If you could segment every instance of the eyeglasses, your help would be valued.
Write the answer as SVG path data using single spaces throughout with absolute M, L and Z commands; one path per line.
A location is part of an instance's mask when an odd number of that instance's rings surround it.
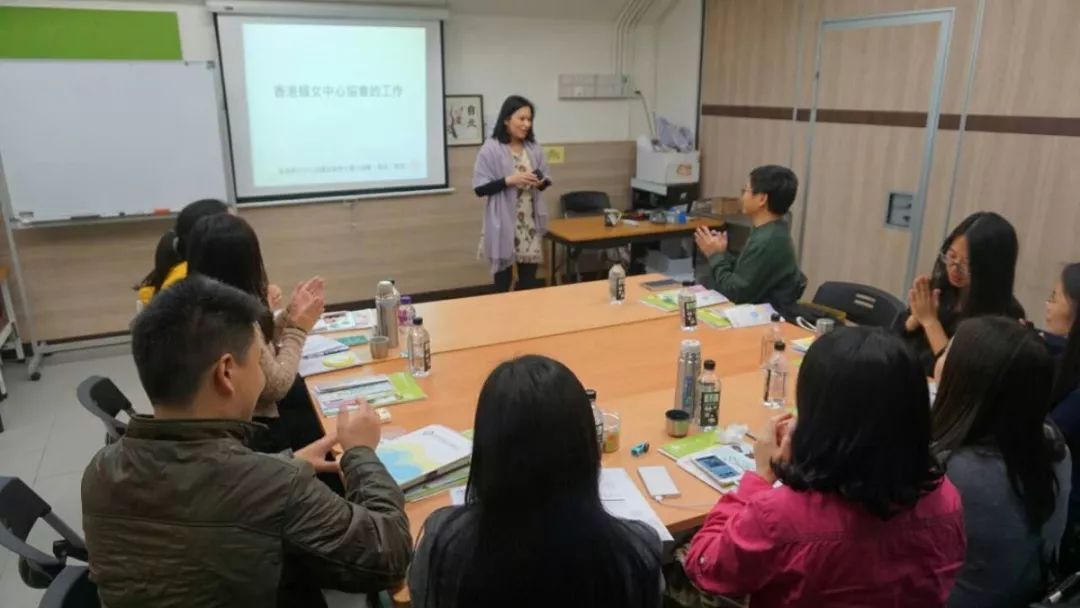
M 948 253 L 940 253 L 938 257 L 939 261 L 946 267 L 954 267 L 962 274 L 967 276 L 970 272 L 970 266 L 968 262 L 964 262 L 954 257 Z

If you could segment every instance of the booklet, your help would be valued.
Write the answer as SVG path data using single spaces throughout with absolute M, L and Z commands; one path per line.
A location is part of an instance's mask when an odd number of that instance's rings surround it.
M 318 399 L 320 408 L 325 416 L 335 416 L 342 406 L 353 403 L 357 398 L 363 398 L 374 407 L 382 407 L 421 400 L 427 396 L 412 376 L 405 372 L 397 372 L 387 375 L 379 375 L 365 376 L 331 384 L 315 385 L 314 390 Z
M 383 463 L 394 480 L 404 490 L 420 485 L 439 476 L 468 464 L 471 458 L 472 441 L 461 434 L 441 425 L 430 425 L 395 439 L 381 442 L 375 453 Z
M 679 290 L 670 290 L 649 295 L 641 299 L 639 302 L 666 312 L 675 312 L 679 310 L 678 299 Z M 728 302 L 727 298 L 715 290 L 710 290 L 700 285 L 696 285 L 690 288 L 695 296 L 698 310 L 708 307 Z

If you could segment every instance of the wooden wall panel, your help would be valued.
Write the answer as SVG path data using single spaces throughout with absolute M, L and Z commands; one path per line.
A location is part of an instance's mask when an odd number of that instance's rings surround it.
M 1042 323 L 1043 304 L 1064 264 L 1080 261 L 1080 205 L 1077 194 L 1080 190 L 1080 172 L 1075 170 L 1080 160 L 1080 138 L 1005 134 L 969 133 L 965 137 L 964 151 L 959 165 L 957 188 L 950 224 L 954 225 L 975 210 L 988 210 L 1000 213 L 1015 225 L 1020 243 L 1020 253 L 1016 276 L 1016 295 L 1027 311 L 1029 318 L 1037 323 Z
M 371 299 L 376 281 L 383 277 L 395 277 L 405 294 L 481 285 L 491 282 L 486 264 L 476 258 L 484 202 L 473 194 L 470 182 L 477 147 L 450 148 L 449 160 L 452 194 L 241 209 L 241 213 L 258 231 L 270 278 L 286 288 L 317 273 L 326 278 L 329 303 Z M 16 235 L 39 340 L 70 338 L 125 330 L 134 313 L 135 294 L 130 287 L 149 271 L 158 236 L 171 225 L 171 219 L 23 230 Z M 555 184 L 544 195 L 553 216 L 557 215 L 559 194 L 572 190 L 590 189 L 609 192 L 614 206 L 625 208 L 629 205 L 629 181 L 634 171 L 634 142 L 566 143 L 566 163 L 550 167 Z M 0 262 L 7 263 L 6 244 Z
M 794 93 L 796 38 L 791 35 L 797 23 L 798 0 L 706 0 L 706 29 L 702 66 L 704 77 L 702 83 L 702 103 L 706 104 L 791 106 Z
M 988 0 L 970 111 L 974 113 L 1014 115 L 1080 117 L 1080 37 L 1076 34 L 1080 21 L 1080 3 L 1075 0 Z
M 780 120 L 759 120 L 712 116 L 703 116 L 701 122 L 702 174 L 702 196 L 707 197 L 727 197 L 738 196 L 748 177 L 749 171 L 757 166 L 765 164 L 788 164 L 793 134 L 791 122 Z

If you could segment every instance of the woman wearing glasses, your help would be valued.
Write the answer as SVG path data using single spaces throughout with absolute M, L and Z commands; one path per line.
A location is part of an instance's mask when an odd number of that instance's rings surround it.
M 921 276 L 915 280 L 908 297 L 910 310 L 903 327 L 903 332 L 915 349 L 927 374 L 931 375 L 936 360 L 944 351 L 959 322 L 965 319 L 985 315 L 1004 315 L 1019 319 L 1026 317 L 1024 311 L 1013 295 L 1015 268 L 1018 252 L 1018 240 L 1013 226 L 1001 216 L 992 212 L 977 212 L 964 219 L 947 238 L 942 246 L 931 277 Z

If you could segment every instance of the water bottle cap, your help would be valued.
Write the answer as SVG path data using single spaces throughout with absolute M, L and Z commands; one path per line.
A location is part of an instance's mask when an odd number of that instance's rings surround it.
M 774 347 L 775 351 L 782 351 L 786 350 L 786 344 L 782 341 L 779 341 L 775 342 Z
M 421 317 L 415 317 L 413 320 L 413 325 L 416 326 L 422 326 L 423 324 L 423 318 Z
M 776 322 L 780 322 L 782 318 L 780 314 L 778 313 L 773 313 L 771 316 L 771 321 L 775 323 Z
M 596 391 L 592 389 L 586 389 L 586 394 L 590 401 L 595 401 L 597 396 L 597 391 Z
M 411 304 L 412 300 L 411 296 L 401 296 L 401 304 Z
M 711 371 L 715 370 L 715 361 L 713 360 L 709 359 L 704 361 L 704 369 Z
M 690 287 L 694 286 L 695 282 L 691 280 L 686 280 L 682 281 L 682 286 L 685 287 Z

